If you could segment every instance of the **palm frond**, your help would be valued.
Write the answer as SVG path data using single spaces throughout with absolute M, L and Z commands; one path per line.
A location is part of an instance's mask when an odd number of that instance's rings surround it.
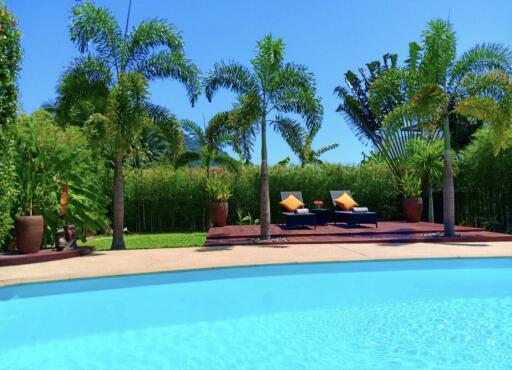
M 512 73 L 512 51 L 507 47 L 498 43 L 484 43 L 475 46 L 464 53 L 456 62 L 451 72 L 451 85 L 455 88 L 469 74 L 480 74 L 491 71 L 502 71 L 508 74 Z
M 186 133 L 194 140 L 200 144 L 202 146 L 207 144 L 207 142 L 203 128 L 193 121 L 188 119 L 184 119 L 180 121 L 181 126 Z
M 327 152 L 335 149 L 339 147 L 339 145 L 338 143 L 334 143 L 322 147 L 314 151 L 317 156 L 319 156 Z
M 136 69 L 140 71 L 146 79 L 150 80 L 158 78 L 172 78 L 183 84 L 186 88 L 189 99 L 192 105 L 194 105 L 200 93 L 200 73 L 197 66 L 185 57 L 181 51 L 172 51 L 164 50 L 150 56 L 150 57 L 143 59 L 138 63 Z
M 226 168 L 231 171 L 236 173 L 236 172 L 240 171 L 241 167 L 241 162 L 227 155 L 223 154 L 217 154 L 213 159 L 213 164 L 219 166 Z
M 63 74 L 57 86 L 57 96 L 55 104 L 57 117 L 58 121 L 65 124 L 72 124 L 81 126 L 86 119 L 92 114 L 98 112 L 104 112 L 109 94 L 109 89 L 112 82 L 112 77 L 109 69 L 102 60 L 89 56 L 76 58 L 70 66 Z
M 445 91 L 435 84 L 424 84 L 414 92 L 410 98 L 410 102 L 408 103 L 409 113 L 409 119 L 413 118 L 421 125 L 429 127 L 435 127 L 440 121 L 445 111 L 449 98 Z
M 409 45 L 409 57 L 405 62 L 409 70 L 417 70 L 419 62 L 421 57 L 421 53 L 422 49 L 420 45 L 415 42 L 410 42 Z
M 205 136 L 209 143 L 215 143 L 219 141 L 223 136 L 227 136 L 232 130 L 230 119 L 230 112 L 221 112 L 216 114 L 209 120 L 208 125 L 205 131 Z
M 183 41 L 180 32 L 171 24 L 163 20 L 154 18 L 144 20 L 128 35 L 127 46 L 127 56 L 126 65 L 132 62 L 136 64 L 147 57 L 153 52 L 163 47 L 170 51 L 183 52 Z
M 202 160 L 201 159 L 201 157 L 199 153 L 195 152 L 185 152 L 180 154 L 177 158 L 175 162 L 175 168 L 177 168 L 182 167 L 194 162 Z
M 260 80 L 263 81 L 267 78 L 275 74 L 281 70 L 284 58 L 284 54 L 285 46 L 283 40 L 279 38 L 273 39 L 272 35 L 266 35 L 263 39 L 257 42 L 257 55 L 250 61 L 253 67 L 256 75 L 258 75 Z
M 273 126 L 276 131 L 282 136 L 296 155 L 300 156 L 303 148 L 306 134 L 304 130 L 300 124 L 296 121 L 290 118 L 279 115 L 278 114 L 273 122 Z
M 423 55 L 418 69 L 423 77 L 425 82 L 444 86 L 448 72 L 456 57 L 456 40 L 455 33 L 452 26 L 448 21 L 441 19 L 436 19 L 429 22 L 427 28 L 422 35 Z
M 510 103 L 505 105 L 497 102 L 489 96 L 470 96 L 460 101 L 457 105 L 455 112 L 470 118 L 482 121 L 490 126 L 491 130 L 495 139 L 494 143 L 495 155 L 503 149 L 507 147 L 509 134 L 511 130 L 512 124 L 512 108 Z M 512 94 L 512 90 L 508 93 Z
M 254 76 L 249 69 L 242 65 L 234 62 L 227 64 L 223 62 L 219 63 L 216 63 L 213 68 L 208 74 L 205 80 L 205 93 L 208 100 L 211 101 L 215 92 L 220 88 L 226 88 L 239 95 L 246 95 L 250 93 L 254 93 L 258 91 L 258 84 Z
M 118 73 L 121 72 L 121 62 L 123 50 L 123 39 L 122 32 L 117 21 L 110 11 L 106 8 L 96 7 L 92 1 L 85 1 L 73 7 L 70 27 L 71 39 L 76 45 L 81 53 L 97 53 L 102 59 L 107 60 L 115 68 Z

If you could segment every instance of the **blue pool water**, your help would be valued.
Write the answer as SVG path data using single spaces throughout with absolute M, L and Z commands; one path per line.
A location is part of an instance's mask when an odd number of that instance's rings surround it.
M 268 266 L 143 275 L 16 286 L 0 289 L 0 369 L 333 369 L 512 369 L 512 259 L 472 259 L 468 260 L 443 260 L 363 262 Z

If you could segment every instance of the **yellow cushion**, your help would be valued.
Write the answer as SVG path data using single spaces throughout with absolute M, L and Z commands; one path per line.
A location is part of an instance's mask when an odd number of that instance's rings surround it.
M 297 199 L 294 195 L 290 194 L 286 199 L 282 200 L 279 204 L 284 207 L 287 211 L 292 212 L 296 211 L 295 210 L 304 206 L 304 203 Z
M 341 196 L 335 199 L 335 203 L 344 211 L 348 211 L 352 210 L 353 207 L 358 206 L 358 203 L 353 200 L 347 193 L 343 193 Z

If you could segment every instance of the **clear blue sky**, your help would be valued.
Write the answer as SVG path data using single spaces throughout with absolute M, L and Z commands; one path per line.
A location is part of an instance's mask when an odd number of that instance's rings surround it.
M 216 61 L 234 60 L 247 64 L 253 55 L 256 41 L 269 33 L 284 39 L 287 46 L 286 60 L 306 65 L 316 76 L 319 95 L 322 99 L 325 111 L 323 127 L 315 142 L 316 146 L 339 142 L 341 147 L 323 157 L 330 162 L 355 163 L 362 159 L 362 152 L 371 149 L 360 144 L 340 115 L 334 112 L 339 100 L 332 94 L 334 86 L 342 82 L 346 69 L 355 69 L 387 52 L 398 53 L 401 61 L 406 57 L 408 42 L 418 39 L 428 20 L 449 15 L 457 33 L 459 53 L 480 42 L 489 41 L 500 42 L 512 47 L 512 1 L 442 0 L 413 1 L 409 0 L 368 0 L 364 1 L 332 0 L 313 1 L 301 0 L 226 0 L 204 1 L 133 0 L 131 24 L 136 24 L 147 17 L 160 17 L 174 23 L 183 35 L 188 56 L 206 73 Z M 69 39 L 68 24 L 73 0 L 4 0 L 11 11 L 15 13 L 23 34 L 24 59 L 20 82 L 22 108 L 29 113 L 45 102 L 54 99 L 57 80 L 65 67 L 78 53 Z M 219 111 L 228 109 L 233 101 L 233 96 L 226 92 L 217 95 L 211 104 L 203 95 L 193 109 L 187 101 L 184 88 L 175 82 L 159 81 L 151 85 L 152 101 L 166 106 L 181 118 L 190 118 L 200 123 Z M 269 159 L 272 164 L 291 154 L 286 143 L 272 132 L 269 141 Z M 96 4 L 110 8 L 123 25 L 126 15 L 128 0 L 97 0 Z M 257 150 L 252 160 L 259 162 Z

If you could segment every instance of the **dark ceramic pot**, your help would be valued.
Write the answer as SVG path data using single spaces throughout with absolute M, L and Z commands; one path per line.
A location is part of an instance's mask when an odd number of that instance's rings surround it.
M 228 202 L 211 202 L 209 206 L 209 210 L 211 222 L 214 227 L 221 227 L 226 225 L 227 223 L 228 211 L 229 207 L 228 206 Z
M 416 198 L 405 198 L 402 203 L 403 207 L 403 211 L 405 218 L 406 222 L 420 222 L 423 209 L 423 201 L 421 197 Z
M 44 227 L 44 217 L 39 215 L 37 216 L 18 216 L 15 220 L 15 240 L 17 249 L 23 254 L 37 253 L 40 249 L 42 243 Z

